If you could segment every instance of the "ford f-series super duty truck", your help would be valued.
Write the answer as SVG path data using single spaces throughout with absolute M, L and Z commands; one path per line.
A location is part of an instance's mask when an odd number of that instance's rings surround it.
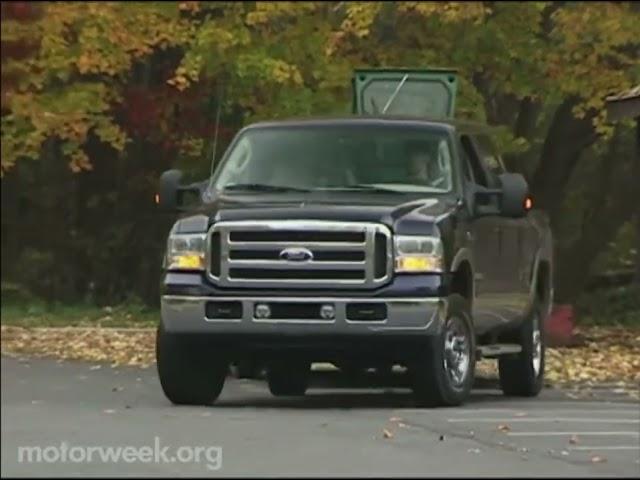
M 492 128 L 453 119 L 458 76 L 452 70 L 356 70 L 353 79 L 353 114 L 349 116 L 260 122 L 241 129 L 227 148 L 210 179 L 196 184 L 182 185 L 180 170 L 167 171 L 160 178 L 158 204 L 164 211 L 178 216 L 169 234 L 161 284 L 161 319 L 157 334 L 157 368 L 163 392 L 175 404 L 212 404 L 221 393 L 231 363 L 250 361 L 265 364 L 268 386 L 273 395 L 301 396 L 308 387 L 312 362 L 331 362 L 340 369 L 404 366 L 418 405 L 460 405 L 469 395 L 478 358 L 498 358 L 500 386 L 506 395 L 537 396 L 543 384 L 545 354 L 544 321 L 552 305 L 552 236 L 546 215 L 534 207 L 524 177 L 507 172 L 492 140 Z M 198 198 L 188 207 L 183 198 L 190 193 Z

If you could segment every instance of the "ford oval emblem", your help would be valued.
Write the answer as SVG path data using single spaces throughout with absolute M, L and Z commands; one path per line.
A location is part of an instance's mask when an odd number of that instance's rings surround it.
M 287 248 L 281 251 L 279 255 L 279 259 L 294 262 L 307 262 L 313 260 L 313 253 L 309 250 L 305 248 L 291 247 L 292 248 Z

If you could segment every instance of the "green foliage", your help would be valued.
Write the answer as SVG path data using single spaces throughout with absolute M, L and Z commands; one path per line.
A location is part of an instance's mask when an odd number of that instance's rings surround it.
M 17 283 L 7 282 L 0 282 L 0 295 L 3 305 L 15 305 L 17 304 L 24 305 L 32 303 L 36 300 L 31 292 L 23 285 Z
M 18 18 L 8 1 L 2 5 L 2 174 L 3 278 L 11 278 L 47 298 L 76 298 L 98 302 L 122 301 L 131 290 L 148 302 L 157 297 L 157 280 L 165 236 L 172 219 L 158 217 L 152 203 L 158 176 L 164 169 L 179 166 L 201 176 L 209 171 L 217 105 L 223 104 L 217 159 L 240 126 L 256 120 L 350 112 L 350 77 L 354 67 L 396 66 L 413 67 L 455 67 L 459 72 L 458 116 L 498 125 L 500 150 L 519 159 L 523 171 L 535 172 L 536 159 L 558 104 L 576 96 L 575 115 L 589 115 L 601 134 L 610 134 L 602 107 L 606 95 L 640 82 L 639 8 L 631 2 L 154 2 L 46 2 L 28 4 L 29 18 Z M 568 201 L 570 212 L 582 212 L 592 184 L 579 181 Z M 527 132 L 517 128 L 522 100 L 532 101 L 538 113 Z M 558 236 L 558 242 L 578 236 L 579 220 L 574 228 Z M 589 179 L 595 174 L 587 159 L 581 172 Z M 590 156 L 600 158 L 599 145 Z
M 589 325 L 618 325 L 640 326 L 640 284 L 619 287 L 603 289 L 583 294 L 578 300 L 576 304 L 576 310 L 580 324 Z
M 603 251 L 601 255 L 594 261 L 593 270 L 597 272 L 601 272 L 632 271 L 640 261 L 640 253 L 637 246 L 640 245 L 640 239 L 638 239 L 638 230 L 636 225 L 637 219 L 632 219 L 622 225 L 618 233 L 608 246 L 607 250 Z

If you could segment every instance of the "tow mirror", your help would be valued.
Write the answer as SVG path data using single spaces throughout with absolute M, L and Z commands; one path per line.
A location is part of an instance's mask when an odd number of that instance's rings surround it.
M 475 195 L 475 206 L 476 214 L 481 216 L 490 215 L 498 215 L 506 217 L 517 218 L 523 217 L 533 206 L 532 198 L 529 194 L 529 190 L 528 185 L 525 179 L 521 174 L 509 173 L 503 173 L 499 178 L 501 188 L 493 189 L 489 189 L 482 187 L 476 187 Z M 498 199 L 497 203 L 492 201 L 492 197 Z
M 161 211 L 168 212 L 175 212 L 183 210 L 187 202 L 189 195 L 195 195 L 197 199 L 202 194 L 198 184 L 181 185 L 181 181 L 183 174 L 182 170 L 173 169 L 164 172 L 160 178 L 158 192 L 155 197 L 155 201 Z
M 527 211 L 532 208 L 532 200 L 529 194 L 529 190 L 528 185 L 525 179 L 521 174 L 510 173 L 506 173 L 499 176 L 502 188 L 501 201 L 501 215 L 508 217 L 518 218 L 526 215 Z

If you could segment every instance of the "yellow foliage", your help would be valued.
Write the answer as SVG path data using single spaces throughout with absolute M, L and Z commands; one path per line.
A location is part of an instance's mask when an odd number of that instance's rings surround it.
M 74 173 L 78 173 L 82 171 L 89 171 L 93 168 L 86 154 L 82 149 L 79 148 L 72 153 L 70 162 L 69 167 Z

